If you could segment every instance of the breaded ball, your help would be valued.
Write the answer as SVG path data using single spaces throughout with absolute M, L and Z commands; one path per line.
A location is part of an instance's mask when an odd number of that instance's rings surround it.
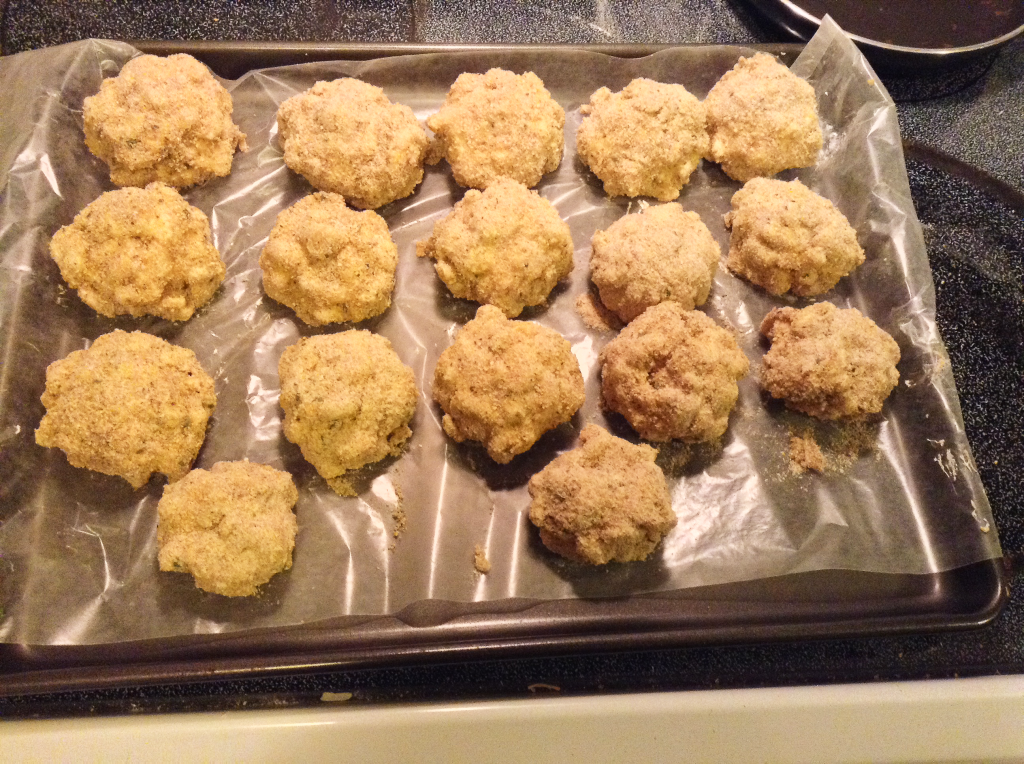
M 417 244 L 417 255 L 433 258 L 438 275 L 455 296 L 497 306 L 509 317 L 519 316 L 524 307 L 543 304 L 558 281 L 568 276 L 573 269 L 573 246 L 569 227 L 560 217 L 552 204 L 517 181 L 501 177 L 484 191 L 469 190 L 448 216 L 436 224 L 429 240 Z
M 109 317 L 124 314 L 135 316 L 152 315 L 174 321 L 187 321 L 197 308 L 208 302 L 224 279 L 225 267 L 213 245 L 208 219 L 203 212 L 187 203 L 175 189 L 162 183 L 152 183 L 144 189 L 126 188 L 105 193 L 82 210 L 70 225 L 62 227 L 50 241 L 50 251 L 65 280 L 85 303 L 102 315 Z
M 99 93 L 84 100 L 83 110 L 86 145 L 92 153 L 109 165 L 111 182 L 119 186 L 145 186 L 156 180 L 181 189 L 229 174 L 236 149 L 247 150 L 246 137 L 232 121 L 232 97 L 201 62 L 186 54 L 177 54 L 166 58 L 144 54 L 127 62 L 118 76 L 103 81 Z
M 776 295 L 788 292 L 805 297 L 824 293 L 864 261 L 865 255 L 857 240 L 856 232 L 841 212 L 828 200 L 808 189 L 798 180 L 787 182 L 772 179 L 756 178 L 746 183 L 732 198 L 732 211 L 725 216 L 726 226 L 732 229 L 727 266 L 729 270 Z
M 548 549 L 571 560 L 598 565 L 609 563 L 645 560 L 678 521 L 672 510 L 665 476 L 655 462 L 657 451 L 648 445 L 636 445 L 612 435 L 597 425 L 589 424 L 582 430 L 578 447 L 557 457 L 531 479 L 528 487 L 531 498 L 530 519 L 539 530 L 541 539 Z
M 593 93 L 589 103 L 579 109 L 584 116 L 577 133 L 577 151 L 581 159 L 602 182 L 608 196 L 651 196 L 663 201 L 675 200 L 707 151 L 709 143 L 703 104 L 682 85 L 662 83 L 642 78 L 633 80 L 621 92 L 613 93 L 605 86 Z
M 751 57 L 741 58 L 734 68 L 723 76 L 704 99 L 711 146 L 705 158 L 721 164 L 723 171 L 735 180 L 746 181 L 757 176 L 771 176 L 785 169 L 811 166 L 816 162 L 823 143 L 818 117 L 816 97 L 812 87 L 767 53 L 758 53 Z
M 279 214 L 259 261 L 263 276 L 264 289 L 271 298 L 293 309 L 303 322 L 315 326 L 336 322 L 361 321 L 381 313 L 390 306 L 398 259 L 398 252 L 383 218 L 373 211 L 357 212 L 347 208 L 342 196 L 331 193 L 316 193 L 305 197 Z
M 61 448 L 72 465 L 122 477 L 136 489 L 144 485 L 155 471 L 166 475 L 172 483 L 186 475 L 205 438 L 207 422 L 217 402 L 213 380 L 205 373 L 191 350 L 173 345 L 148 333 L 115 331 L 98 337 L 88 349 L 76 351 L 47 367 L 45 390 L 41 398 L 46 412 L 35 435 L 39 446 Z
M 639 214 L 626 214 L 604 231 L 596 232 L 592 240 L 591 275 L 604 305 L 627 323 L 652 306 L 664 301 L 675 301 L 689 311 L 707 300 L 721 253 L 719 246 L 697 213 L 685 211 L 677 202 L 647 208 Z
M 462 73 L 453 84 L 441 109 L 427 120 L 428 127 L 434 132 L 441 154 L 450 164 L 456 182 L 465 187 L 485 189 L 500 178 L 511 178 L 529 187 L 535 186 L 543 175 L 556 169 L 561 161 L 564 145 L 565 111 L 555 102 L 539 77 L 531 71 L 520 75 L 496 68 L 484 74 Z
M 178 482 L 166 486 L 158 506 L 158 561 L 160 571 L 192 573 L 198 588 L 216 594 L 232 597 L 253 595 L 276 574 L 291 567 L 297 523 L 292 509 L 299 496 L 290 474 L 264 465 L 242 461 L 215 463 L 210 471 L 194 469 Z
M 277 122 L 286 165 L 319 190 L 341 194 L 349 205 L 363 209 L 375 209 L 394 200 L 410 196 L 423 177 L 423 166 L 429 146 L 429 138 L 408 106 L 392 103 L 380 88 L 349 77 L 337 80 L 317 82 L 312 88 L 283 102 L 277 113 Z
M 352 496 L 356 493 L 346 473 L 400 452 L 411 435 L 409 425 L 414 413 L 418 395 L 412 370 L 403 364 L 386 338 L 364 330 L 351 330 L 339 333 L 305 338 L 285 350 L 279 362 L 280 404 L 285 413 L 284 434 L 289 441 L 299 446 L 303 455 L 338 494 Z
M 526 451 L 547 431 L 569 420 L 584 402 L 584 382 L 579 366 L 568 341 L 555 331 L 531 322 L 508 320 L 498 308 L 484 304 L 479 308 L 475 317 L 460 330 L 453 344 L 442 353 L 436 365 L 433 381 L 433 396 L 445 413 L 442 422 L 444 431 L 457 442 L 472 440 L 481 442 L 494 462 L 505 465 L 517 455 Z
M 606 409 L 620 413 L 643 438 L 657 442 L 679 439 L 689 442 L 711 442 L 722 436 L 727 429 L 729 416 L 738 398 L 737 381 L 748 373 L 749 364 L 732 334 L 698 311 L 688 311 L 676 302 L 664 302 L 649 309 L 629 324 L 601 353 L 603 405 Z
M 884 402 L 899 381 L 896 365 L 900 359 L 899 347 L 892 337 L 856 309 L 839 309 L 829 303 L 820 303 L 801 309 L 777 308 L 768 313 L 761 325 L 761 331 L 773 344 L 764 357 L 760 383 L 773 397 L 783 399 L 789 408 L 826 420 L 855 417 L 881 411 Z

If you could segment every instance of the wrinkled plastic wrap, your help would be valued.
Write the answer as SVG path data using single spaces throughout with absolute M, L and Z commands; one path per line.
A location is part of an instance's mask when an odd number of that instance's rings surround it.
M 932 280 L 919 225 L 912 207 L 894 106 L 858 52 L 833 24 L 825 24 L 792 67 L 816 89 L 827 142 L 817 167 L 787 173 L 836 202 L 857 230 L 868 261 L 823 299 L 858 308 L 895 337 L 902 351 L 899 386 L 867 433 L 873 445 L 839 471 L 796 474 L 789 463 L 789 431 L 814 430 L 823 443 L 842 441 L 844 432 L 769 403 L 756 384 L 764 344 L 756 329 L 769 309 L 782 304 L 720 268 L 705 312 L 735 332 L 752 366 L 721 448 L 693 449 L 689 461 L 664 453 L 678 525 L 648 562 L 591 567 L 569 563 L 545 551 L 529 521 L 526 481 L 594 421 L 635 440 L 624 420 L 600 412 L 598 353 L 614 333 L 588 329 L 574 308 L 577 297 L 589 289 L 589 238 L 638 204 L 609 198 L 574 155 L 580 105 L 601 85 L 617 91 L 637 75 L 682 84 L 700 98 L 748 50 L 726 47 L 678 48 L 635 61 L 577 51 L 460 53 L 304 65 L 252 72 L 227 85 L 251 149 L 236 156 L 231 176 L 188 191 L 185 197 L 208 214 L 228 276 L 212 303 L 186 323 L 98 316 L 65 287 L 46 247 L 53 233 L 110 186 L 105 167 L 83 145 L 81 102 L 137 51 L 122 43 L 90 41 L 20 55 L 0 62 L 0 169 L 4 174 L 0 229 L 0 640 L 20 643 L 83 644 L 305 623 L 336 616 L 386 614 L 428 598 L 461 601 L 615 596 L 761 578 L 818 568 L 929 574 L 996 557 L 1000 553 L 988 505 L 971 456 L 948 363 L 934 319 Z M 587 401 L 578 415 L 507 466 L 496 466 L 477 445 L 457 445 L 443 434 L 430 383 L 435 361 L 477 306 L 451 297 L 415 247 L 461 196 L 445 163 L 431 169 L 414 195 L 381 208 L 401 255 L 393 306 L 362 326 L 387 336 L 417 377 L 420 397 L 407 453 L 364 472 L 359 498 L 337 497 L 282 434 L 277 363 L 283 350 L 302 336 L 343 327 L 312 330 L 263 294 L 257 259 L 279 212 L 312 190 L 283 165 L 274 118 L 279 103 L 322 79 L 353 75 L 383 87 L 392 100 L 410 105 L 422 121 L 437 109 L 458 73 L 494 67 L 535 71 L 567 112 L 565 159 L 538 187 L 571 227 L 577 264 L 568 282 L 554 291 L 548 306 L 523 314 L 569 338 L 586 380 Z M 135 492 L 123 480 L 70 467 L 61 452 L 34 445 L 46 365 L 115 328 L 140 329 L 192 349 L 216 382 L 218 404 L 196 467 L 245 458 L 291 471 L 300 490 L 295 565 L 252 598 L 230 599 L 197 591 L 190 576 L 157 572 L 155 511 L 165 483 L 160 475 Z M 738 185 L 705 161 L 678 201 L 699 213 L 727 253 L 729 236 L 721 220 Z M 486 576 L 473 570 L 475 545 L 482 546 L 493 567 Z

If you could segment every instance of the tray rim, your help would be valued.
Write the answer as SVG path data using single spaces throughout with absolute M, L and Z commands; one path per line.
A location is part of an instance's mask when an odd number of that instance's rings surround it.
M 622 651 L 750 644 L 959 631 L 983 627 L 997 617 L 1009 600 L 1008 571 L 1002 556 L 936 574 L 916 575 L 877 574 L 849 571 L 818 571 L 825 575 L 876 576 L 894 583 L 914 579 L 938 593 L 944 581 L 956 585 L 973 576 L 983 576 L 988 582 L 967 610 L 955 613 L 923 607 L 911 614 L 893 615 L 876 610 L 870 619 L 828 618 L 820 613 L 784 622 L 772 621 L 755 627 L 727 619 L 709 628 L 684 622 L 684 608 L 677 608 L 675 621 L 658 614 L 644 622 L 646 631 L 622 630 L 628 616 L 607 612 L 619 604 L 671 599 L 671 591 L 633 598 L 606 600 L 547 600 L 526 607 L 582 604 L 591 610 L 581 619 L 571 615 L 546 633 L 524 636 L 492 635 L 482 639 L 467 638 L 468 625 L 456 617 L 427 627 L 433 630 L 427 643 L 405 636 L 422 627 L 405 624 L 405 635 L 371 644 L 349 626 L 329 626 L 319 622 L 275 629 L 245 630 L 210 637 L 191 635 L 134 642 L 65 647 L 0 643 L 0 697 L 133 686 L 221 681 L 346 669 Z M 455 52 L 534 53 L 580 50 L 633 59 L 677 47 L 742 47 L 775 53 L 785 60 L 792 60 L 805 46 L 798 43 L 735 46 L 627 44 L 567 45 L 311 43 L 204 41 L 126 41 L 144 53 L 167 55 L 180 52 L 194 55 L 220 74 L 218 67 L 268 55 L 276 65 L 344 59 L 357 60 L 406 55 Z M 905 155 L 968 179 L 1016 210 L 1024 210 L 1024 194 L 982 170 L 931 147 L 904 141 Z M 259 642 L 268 636 L 278 638 L 263 655 L 246 647 L 248 640 Z M 347 617 L 358 625 L 386 620 L 399 621 L 393 616 Z M 728 586 L 792 580 L 813 574 L 794 574 Z M 493 618 L 495 608 L 508 599 L 484 603 L 478 614 Z M 111 665 L 111 654 L 127 648 L 130 658 Z M 910 600 L 935 603 L 943 600 L 925 596 Z M 680 602 L 705 602 L 698 596 L 681 598 Z M 189 650 L 201 657 L 188 659 Z

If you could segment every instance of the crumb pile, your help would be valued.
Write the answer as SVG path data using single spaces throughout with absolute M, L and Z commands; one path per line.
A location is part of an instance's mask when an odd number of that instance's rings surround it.
M 166 475 L 171 482 L 186 475 L 204 440 L 208 420 L 216 404 L 213 380 L 201 368 L 194 353 L 146 333 L 115 331 L 98 337 L 88 349 L 76 351 L 47 367 L 45 391 L 41 397 L 46 412 L 36 432 L 36 441 L 40 446 L 61 448 L 72 465 L 125 478 L 135 489 L 144 485 L 155 471 Z
M 553 100 L 540 78 L 530 71 L 520 75 L 501 69 L 491 69 L 486 74 L 462 73 L 454 82 L 441 109 L 427 120 L 428 127 L 434 132 L 442 155 L 450 165 L 456 182 L 465 187 L 484 189 L 502 177 L 514 179 L 528 187 L 536 186 L 543 175 L 556 169 L 561 161 L 564 145 L 563 131 L 565 122 L 565 111 Z
M 173 321 L 187 321 L 195 310 L 208 302 L 224 279 L 225 267 L 213 243 L 208 219 L 203 212 L 187 203 L 174 188 L 162 183 L 151 183 L 143 189 L 125 188 L 105 193 L 83 209 L 70 225 L 62 227 L 50 241 L 50 251 L 65 280 L 85 303 L 102 315 L 109 317 L 125 314 L 135 316 L 152 315 Z
M 899 375 L 896 366 L 900 358 L 900 349 L 891 336 L 855 309 L 839 309 L 829 303 L 820 303 L 802 309 L 774 308 L 762 322 L 761 331 L 773 344 L 764 357 L 760 383 L 773 397 L 783 399 L 789 408 L 823 419 L 834 419 L 854 417 L 881 411 L 884 401 L 898 383 Z
M 598 565 L 613 561 L 624 562 L 646 559 L 662 539 L 678 523 L 671 507 L 665 476 L 655 462 L 657 452 L 648 445 L 634 445 L 591 423 L 582 430 L 578 447 L 559 456 L 529 481 L 530 519 L 539 529 L 542 541 L 549 549 L 571 560 Z
M 758 53 L 751 57 L 740 59 L 736 66 L 719 80 L 704 99 L 710 143 L 707 158 L 721 164 L 723 170 L 733 179 L 743 181 L 759 176 L 771 176 L 786 169 L 810 166 L 816 162 L 823 143 L 813 87 L 767 53 Z
M 625 322 L 629 322 L 652 306 L 664 301 L 675 301 L 688 311 L 704 303 L 708 297 L 721 252 L 715 239 L 696 213 L 685 211 L 677 202 L 645 208 L 640 214 L 629 214 L 622 217 L 605 230 L 596 232 L 592 238 L 591 276 L 600 293 L 601 301 Z
M 677 303 L 666 302 L 650 308 L 628 325 L 600 354 L 603 404 L 607 409 L 620 413 L 643 438 L 657 442 L 679 439 L 689 442 L 714 441 L 726 431 L 730 414 L 738 398 L 737 381 L 748 373 L 749 364 L 732 334 L 698 311 L 687 311 Z
M 423 165 L 428 153 L 429 138 L 408 106 L 392 103 L 381 88 L 350 78 L 317 82 L 312 88 L 283 102 L 276 115 L 286 165 L 319 190 L 341 194 L 349 205 L 362 209 L 375 209 L 390 202 L 410 195 L 423 178 Z
M 856 232 L 842 213 L 828 200 L 808 189 L 798 180 L 787 182 L 771 179 L 757 178 L 748 182 L 732 197 L 732 211 L 725 216 L 726 226 L 732 229 L 727 265 L 729 270 L 777 296 L 789 292 L 804 297 L 818 295 L 830 289 L 864 261 L 865 255 L 857 240 Z
M 417 255 L 434 259 L 436 272 L 454 296 L 496 306 L 511 318 L 519 315 L 525 307 L 543 304 L 556 284 L 571 273 L 573 266 L 573 245 L 568 224 L 562 221 L 553 205 L 534 191 L 511 179 L 501 177 L 483 191 L 469 190 L 448 216 L 437 223 L 429 239 L 417 244 Z
M 284 351 L 279 363 L 281 387 L 280 404 L 285 413 L 284 433 L 289 441 L 298 445 L 304 457 L 339 495 L 356 495 L 346 473 L 400 452 L 411 435 L 410 425 L 418 395 L 412 370 L 403 364 L 386 338 L 361 329 L 344 332 L 304 338 Z
M 358 322 L 379 314 L 390 306 L 398 259 L 398 252 L 383 218 L 373 211 L 359 212 L 349 209 L 341 195 L 315 192 L 280 213 L 260 258 L 264 289 L 271 298 L 293 309 L 303 322 L 315 326 L 338 322 Z
M 179 482 L 166 486 L 158 507 L 158 562 L 161 571 L 192 573 L 198 589 L 230 597 L 249 596 L 278 573 L 291 568 L 297 522 L 292 509 L 299 497 L 290 474 L 267 466 L 243 461 L 215 463 L 210 471 L 195 468 Z
M 119 186 L 144 186 L 157 180 L 180 189 L 230 174 L 235 149 L 247 150 L 246 137 L 232 121 L 232 97 L 201 62 L 186 54 L 177 54 L 165 58 L 144 54 L 126 63 L 117 76 L 103 81 L 99 93 L 84 100 L 83 113 L 86 144 L 91 152 L 109 165 L 111 182 Z
M 445 432 L 457 442 L 472 440 L 482 442 L 493 461 L 505 464 L 528 449 L 547 431 L 569 420 L 584 402 L 583 378 L 568 341 L 555 331 L 531 322 L 508 320 L 498 308 L 486 305 L 478 309 L 476 317 L 462 328 L 452 345 L 441 354 L 434 372 L 433 396 L 445 413 L 442 422 Z
M 606 87 L 599 88 L 580 110 L 585 116 L 577 132 L 577 151 L 581 159 L 602 182 L 608 196 L 651 196 L 665 202 L 676 199 L 709 147 L 704 105 L 681 85 L 663 83 L 641 78 L 632 80 L 621 92 L 613 93 Z

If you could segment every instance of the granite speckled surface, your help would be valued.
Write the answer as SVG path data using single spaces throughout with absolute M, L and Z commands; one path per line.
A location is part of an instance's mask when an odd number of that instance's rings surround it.
M 97 713 L 272 706 L 316 702 L 322 692 L 353 692 L 357 702 L 529 695 L 537 682 L 560 687 L 563 693 L 752 686 L 1024 672 L 1024 576 L 1015 573 L 1008 607 L 992 626 L 968 632 L 884 638 L 525 659 L 392 669 L 372 669 L 206 684 L 149 687 L 0 699 L 0 715 Z M 0 33 L 4 54 L 92 36 L 159 39 L 298 40 L 390 42 L 743 43 L 783 40 L 732 0 L 543 0 L 529 3 L 512 0 L 357 0 L 353 2 L 258 0 L 243 3 L 219 0 L 197 7 L 181 2 L 134 3 L 127 0 L 64 0 L 45 4 L 8 0 Z M 919 162 L 909 162 L 911 183 L 933 259 L 942 326 L 960 388 L 968 431 L 1010 560 L 1024 555 L 1024 504 L 1019 447 L 1007 460 L 1002 445 L 1024 431 L 1021 379 L 1024 374 L 1024 226 L 1022 215 L 960 177 Z M 904 137 L 942 150 L 987 171 L 1019 191 L 1024 189 L 1024 129 L 1024 40 L 1016 40 L 991 61 L 941 75 L 885 79 L 896 98 Z M 978 305 L 950 317 L 942 306 L 963 305 L 963 289 L 983 296 Z M 1000 306 L 1001 323 L 993 324 L 991 306 Z

